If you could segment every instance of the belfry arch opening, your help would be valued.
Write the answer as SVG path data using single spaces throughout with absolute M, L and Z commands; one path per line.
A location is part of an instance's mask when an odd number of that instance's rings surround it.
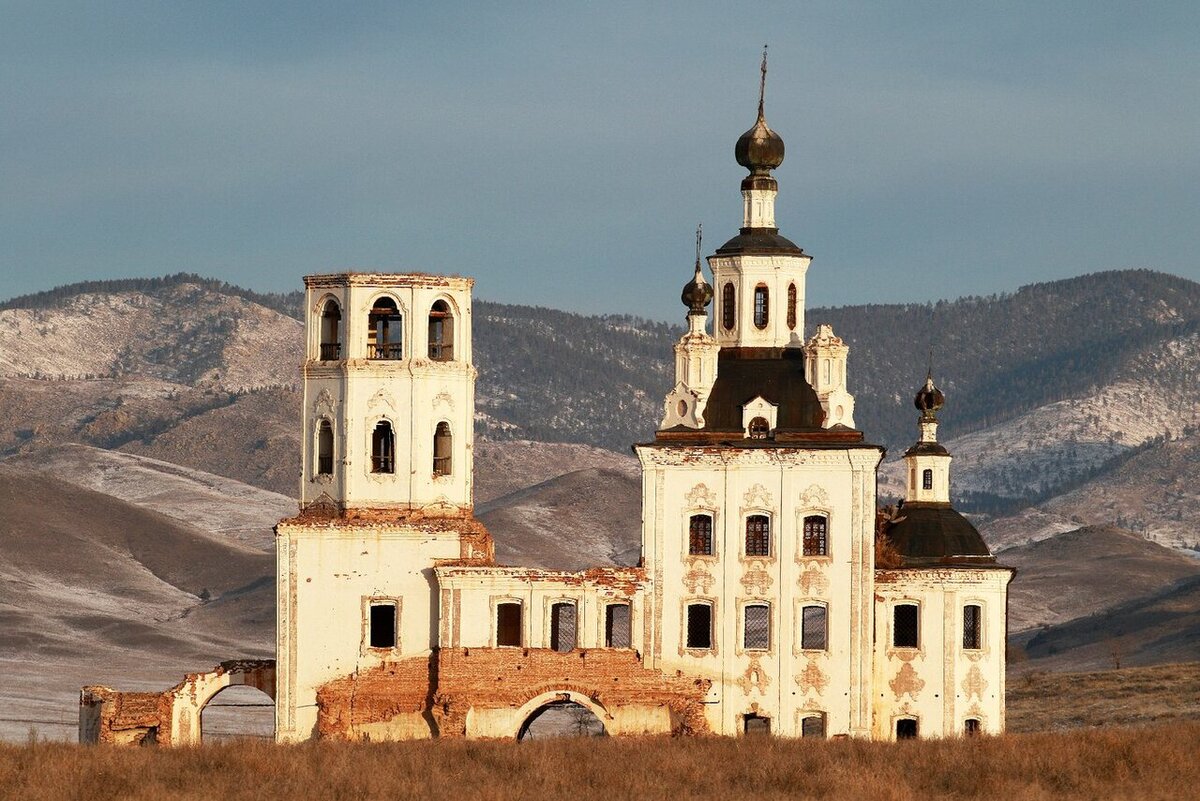
M 336 300 L 330 298 L 324 305 L 321 316 L 320 331 L 320 361 L 333 361 L 341 358 L 341 310 Z
M 553 695 L 535 708 L 525 718 L 517 734 L 518 741 L 536 740 L 567 737 L 598 737 L 609 736 L 604 723 L 591 704 L 580 703 L 585 699 L 577 698 L 577 694 L 564 692 Z
M 429 359 L 436 361 L 450 361 L 454 359 L 454 322 L 452 313 L 446 301 L 438 300 L 432 305 L 429 316 Z
M 368 357 L 372 359 L 398 360 L 403 358 L 403 350 L 402 317 L 395 301 L 390 297 L 384 296 L 376 299 L 368 317 Z
M 223 688 L 213 695 L 200 711 L 200 740 L 208 742 L 241 739 L 274 739 L 275 703 L 267 693 L 250 685 L 234 684 Z

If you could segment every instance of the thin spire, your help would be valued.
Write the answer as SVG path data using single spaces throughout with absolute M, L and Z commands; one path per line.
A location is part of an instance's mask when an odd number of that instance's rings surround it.
M 696 272 L 700 271 L 702 243 L 702 223 L 700 223 L 697 228 L 696 235 L 696 256 L 695 260 Z
M 760 93 L 758 105 L 758 118 L 760 121 L 764 120 L 764 107 L 765 87 L 767 72 L 767 61 L 768 45 L 764 44 L 761 64 Z

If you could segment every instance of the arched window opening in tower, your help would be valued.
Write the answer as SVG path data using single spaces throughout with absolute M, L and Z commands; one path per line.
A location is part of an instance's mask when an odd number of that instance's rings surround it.
M 805 517 L 803 521 L 803 533 L 802 550 L 803 556 L 828 556 L 828 540 L 827 536 L 828 522 L 826 517 L 819 515 L 811 515 Z
M 450 361 L 454 359 L 453 324 L 453 316 L 447 303 L 443 300 L 438 300 L 433 304 L 429 316 L 429 359 L 436 361 Z
M 332 426 L 329 420 L 322 419 L 318 425 L 318 446 L 317 475 L 331 475 L 333 471 L 333 456 L 334 440 Z
M 765 557 L 770 555 L 770 521 L 768 517 L 763 515 L 751 515 L 746 520 L 745 556 L 754 556 Z
M 922 488 L 925 490 L 933 490 L 933 469 L 924 469 L 922 476 Z
M 732 283 L 726 283 L 723 288 L 722 293 L 722 325 L 728 331 L 734 330 L 735 322 L 735 314 L 736 310 L 735 295 L 735 290 Z
M 768 439 L 770 436 L 770 424 L 764 417 L 755 417 L 750 422 L 748 426 L 748 435 L 750 439 Z
M 376 300 L 368 318 L 368 357 L 372 359 L 398 360 L 403 358 L 403 333 L 402 319 L 395 301 L 391 298 L 385 296 Z
M 568 602 L 560 602 L 552 605 L 551 612 L 550 648 L 557 652 L 568 652 L 574 649 L 576 644 L 576 607 L 574 603 Z
M 439 422 L 435 430 L 433 446 L 433 476 L 450 476 L 452 469 L 452 437 L 449 424 L 445 422 Z
M 686 609 L 686 648 L 691 649 L 709 650 L 713 647 L 712 628 L 712 606 L 707 603 L 690 603 Z
M 631 633 L 631 622 L 630 605 L 626 603 L 615 603 L 606 605 L 605 620 L 605 646 L 611 648 L 630 648 L 632 640 Z
M 787 292 L 787 325 L 790 330 L 795 330 L 797 323 L 797 289 L 795 283 L 790 283 Z
M 970 604 L 963 607 L 963 648 L 967 650 L 977 650 L 981 648 L 981 642 L 982 606 L 974 604 Z
M 893 647 L 900 648 L 919 648 L 919 607 L 914 604 L 897 604 L 893 610 Z
M 340 308 L 336 300 L 330 299 L 324 305 L 322 314 L 320 330 L 321 334 L 320 341 L 320 351 L 319 356 L 321 361 L 333 361 L 341 358 L 340 332 L 341 318 Z
M 393 474 L 395 469 L 394 460 L 394 432 L 389 421 L 380 421 L 375 427 L 372 434 L 372 473 Z
M 709 556 L 713 555 L 713 542 L 712 533 L 713 523 L 711 515 L 705 514 L 698 514 L 690 516 L 689 527 L 689 555 L 702 555 Z
M 501 647 L 520 647 L 522 643 L 522 606 L 520 602 L 505 602 L 497 604 L 496 627 L 496 646 Z
M 770 607 L 766 604 L 749 604 L 744 607 L 744 617 L 743 646 L 745 650 L 770 650 Z
M 754 294 L 754 298 L 753 321 L 756 328 L 762 330 L 767 327 L 769 320 L 769 292 L 767 286 L 760 284 L 755 287 Z
M 802 608 L 801 632 L 801 648 L 807 650 L 827 650 L 827 608 L 822 605 L 809 605 Z

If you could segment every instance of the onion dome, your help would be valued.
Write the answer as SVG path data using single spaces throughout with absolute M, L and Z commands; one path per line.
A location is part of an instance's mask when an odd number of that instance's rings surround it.
M 739 137 L 735 145 L 735 158 L 738 164 L 750 170 L 751 175 L 767 176 L 771 170 L 780 166 L 784 158 L 784 144 L 782 138 L 768 127 L 765 120 L 764 107 L 765 84 L 767 68 L 766 62 L 767 54 L 764 47 L 761 69 L 760 92 L 757 121 L 754 126 Z
M 944 394 L 935 386 L 931 375 L 927 375 L 926 382 L 916 395 L 914 401 L 915 407 L 922 412 L 922 417 L 934 417 L 936 412 L 943 407 L 945 400 Z
M 702 226 L 698 226 L 696 234 L 696 250 L 695 271 L 693 279 L 683 287 L 681 295 L 682 302 L 689 307 L 689 315 L 705 315 L 707 306 L 711 303 L 714 296 L 714 289 L 706 280 L 703 274 L 701 266 Z

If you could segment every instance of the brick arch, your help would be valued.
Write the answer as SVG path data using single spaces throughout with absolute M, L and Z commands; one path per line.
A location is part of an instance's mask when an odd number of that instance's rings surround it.
M 562 684 L 554 685 L 555 689 L 542 689 L 534 692 L 530 698 L 517 710 L 516 717 L 518 724 L 514 737 L 519 738 L 542 708 L 561 703 L 574 703 L 590 711 L 605 726 L 606 732 L 613 718 L 605 706 L 585 689 L 577 685 Z

